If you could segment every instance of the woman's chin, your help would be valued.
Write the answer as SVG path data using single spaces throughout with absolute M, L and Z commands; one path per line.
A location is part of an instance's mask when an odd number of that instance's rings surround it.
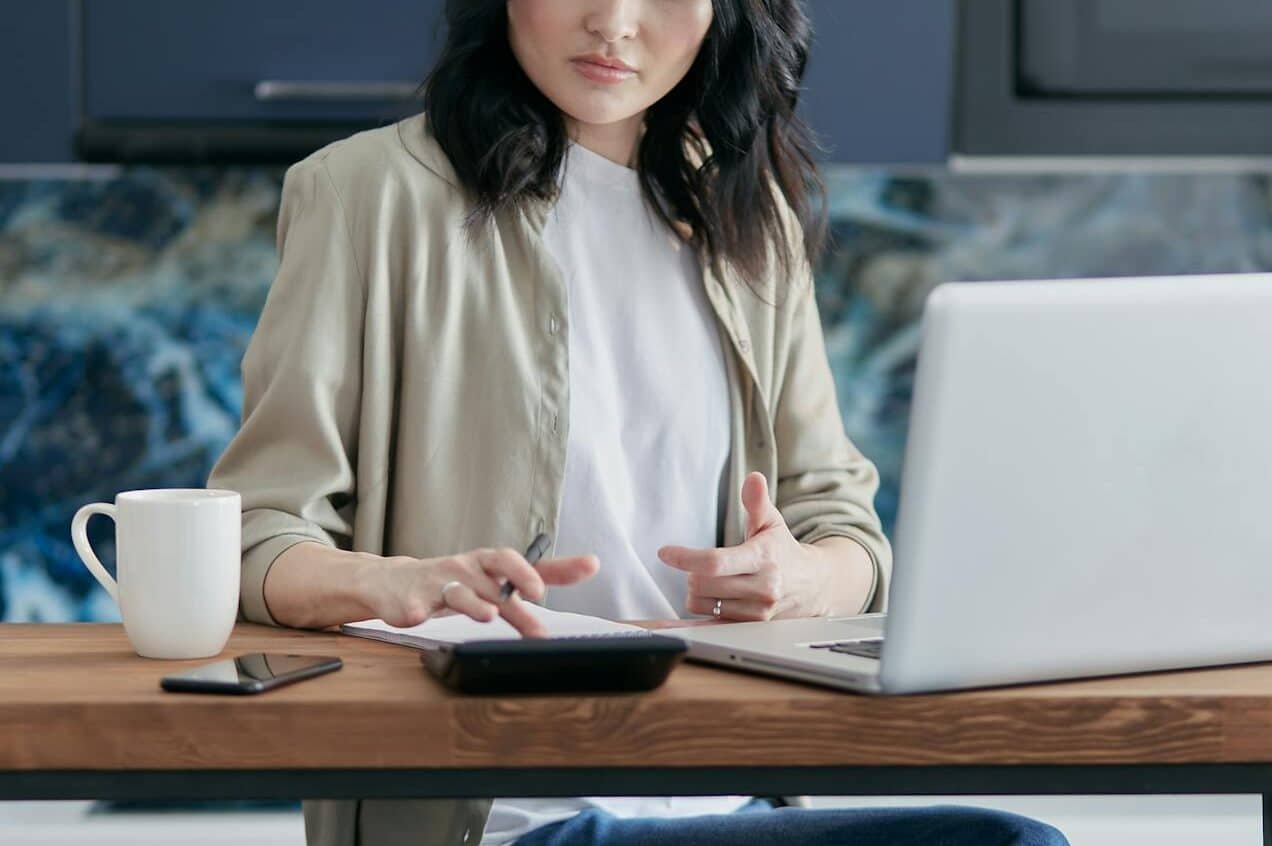
M 644 110 L 637 104 L 627 104 L 617 102 L 619 98 L 604 92 L 588 92 L 581 96 L 571 97 L 570 107 L 561 110 L 577 123 L 594 126 L 613 124 L 628 120 Z

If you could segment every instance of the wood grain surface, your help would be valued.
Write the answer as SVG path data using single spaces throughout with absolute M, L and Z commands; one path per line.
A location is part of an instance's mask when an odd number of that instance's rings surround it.
M 694 664 L 682 664 L 662 687 L 649 693 L 496 697 L 461 696 L 443 689 L 423 670 L 413 649 L 339 635 L 239 624 L 221 658 L 257 651 L 340 655 L 345 667 L 336 673 L 259 695 L 240 697 L 163 693 L 159 677 L 205 661 L 156 661 L 135 656 L 118 624 L 4 624 L 0 626 L 0 769 L 226 769 L 407 767 L 442 768 L 570 766 L 735 766 L 762 765 L 1272 763 L 1272 665 L 1265 664 L 923 696 L 868 697 Z

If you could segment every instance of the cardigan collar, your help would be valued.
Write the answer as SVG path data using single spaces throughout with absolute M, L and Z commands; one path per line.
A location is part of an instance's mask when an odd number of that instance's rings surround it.
M 434 136 L 424 111 L 396 123 L 396 127 L 399 138 L 405 149 L 418 161 L 427 168 L 435 173 L 455 188 L 461 187 L 459 178 L 450 160 Z

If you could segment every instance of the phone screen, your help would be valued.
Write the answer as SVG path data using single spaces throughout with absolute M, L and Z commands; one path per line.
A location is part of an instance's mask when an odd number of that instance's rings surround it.
M 207 664 L 164 677 L 160 683 L 163 688 L 169 690 L 222 692 L 255 692 L 339 669 L 343 664 L 337 656 L 313 656 L 272 653 L 252 653 Z

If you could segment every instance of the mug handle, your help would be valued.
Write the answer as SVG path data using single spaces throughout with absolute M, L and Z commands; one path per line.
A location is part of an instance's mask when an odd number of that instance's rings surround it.
M 106 503 L 91 503 L 81 507 L 74 515 L 71 526 L 71 536 L 75 548 L 85 566 L 112 598 L 118 603 L 117 584 L 98 559 L 91 547 L 86 530 L 89 518 L 95 514 L 105 515 L 117 521 L 117 510 L 115 505 Z

